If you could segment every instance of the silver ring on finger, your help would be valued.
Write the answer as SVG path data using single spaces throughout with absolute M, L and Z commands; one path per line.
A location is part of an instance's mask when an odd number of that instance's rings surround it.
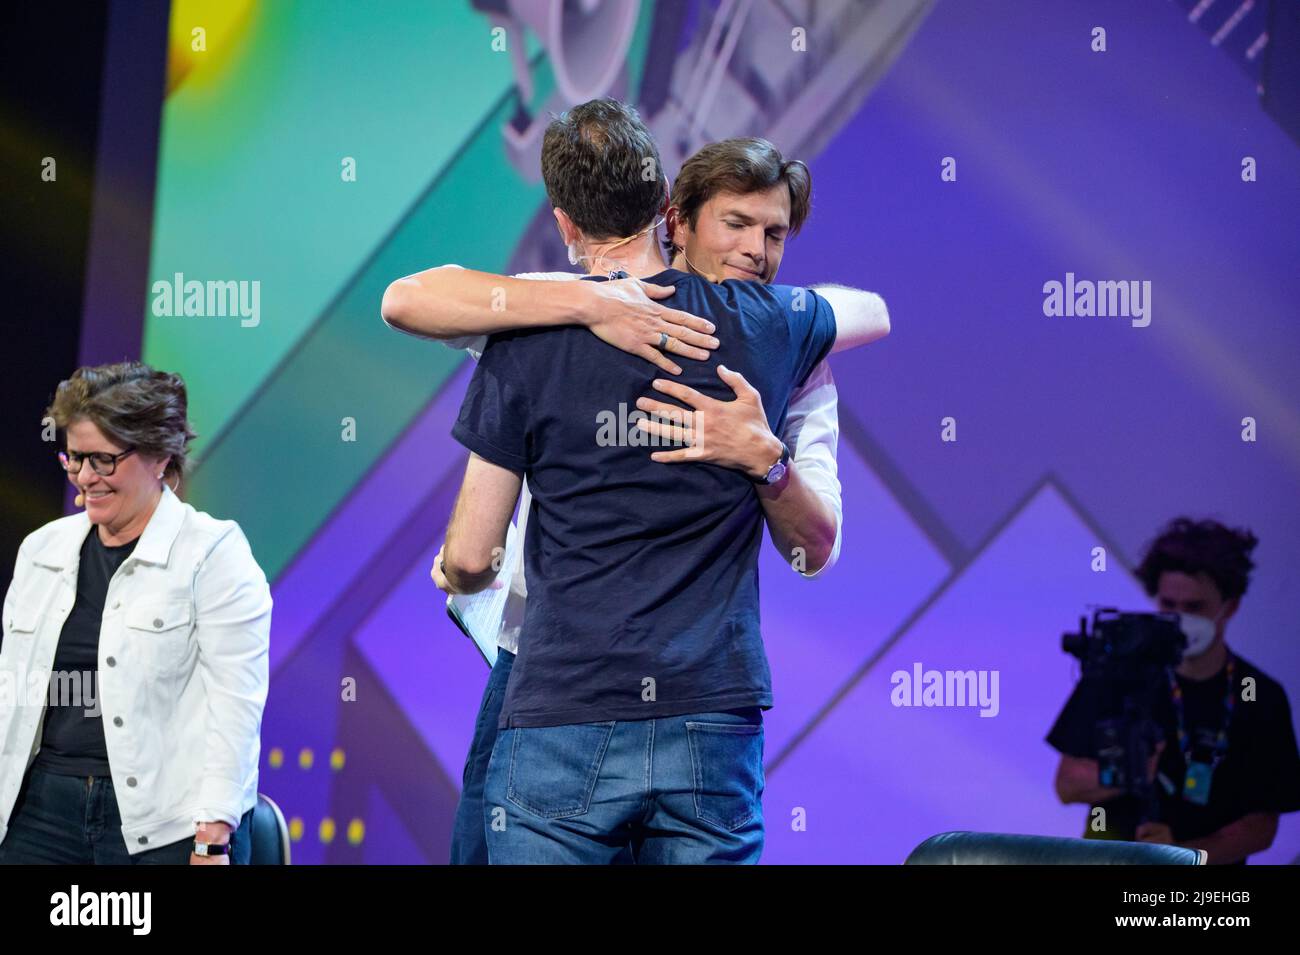
M 657 347 L 661 350 L 668 351 L 667 347 L 671 337 L 665 332 L 660 332 L 660 340 Z

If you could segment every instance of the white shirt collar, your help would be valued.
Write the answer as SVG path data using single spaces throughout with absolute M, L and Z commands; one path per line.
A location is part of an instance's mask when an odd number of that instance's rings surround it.
M 166 565 L 185 516 L 185 506 L 165 483 L 159 502 L 129 559 L 160 565 Z M 66 533 L 55 546 L 34 557 L 34 562 L 49 568 L 60 570 L 77 563 L 80 550 L 93 526 L 86 512 L 82 511 L 70 524 Z

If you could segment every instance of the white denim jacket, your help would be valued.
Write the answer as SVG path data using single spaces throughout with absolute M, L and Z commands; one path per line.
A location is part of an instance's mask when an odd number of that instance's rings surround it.
M 111 773 L 128 851 L 133 854 L 192 837 L 200 820 L 224 821 L 234 827 L 257 800 L 261 721 L 269 684 L 268 650 L 272 601 L 267 581 L 238 525 L 193 509 L 165 486 L 158 505 L 136 546 L 109 582 L 99 641 L 98 692 Z M 23 777 L 39 751 L 52 667 L 62 628 L 75 602 L 80 550 L 93 525 L 84 512 L 50 522 L 24 539 L 3 605 L 3 644 L 0 648 L 0 842 L 5 837 Z

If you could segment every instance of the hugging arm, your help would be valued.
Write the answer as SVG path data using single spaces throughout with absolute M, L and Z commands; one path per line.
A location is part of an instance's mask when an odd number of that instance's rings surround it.
M 659 378 L 652 383 L 657 390 L 682 402 L 693 410 L 644 397 L 637 400 L 637 407 L 663 420 L 638 418 L 636 427 L 683 445 L 675 450 L 654 452 L 651 459 L 662 463 L 705 462 L 740 471 L 756 481 L 780 458 L 782 441 L 792 453 L 783 480 L 771 485 L 755 485 L 774 544 L 788 564 L 806 577 L 815 577 L 835 563 L 840 549 L 841 504 L 835 457 L 838 432 L 837 397 L 828 365 L 819 361 L 803 386 L 794 391 L 781 440 L 770 431 L 759 393 L 739 373 L 720 366 L 718 374 L 735 391 L 735 400 L 719 401 L 679 383 Z
M 474 593 L 489 587 L 501 567 L 509 524 L 521 491 L 522 473 L 493 463 L 471 451 L 460 491 L 454 506 L 445 544 L 440 556 L 441 570 L 452 593 Z
M 467 340 L 504 331 L 562 325 L 581 325 L 616 348 L 643 358 L 671 374 L 682 373 L 670 356 L 704 360 L 717 343 L 712 322 L 659 303 L 674 293 L 674 286 L 659 286 L 631 278 L 605 282 L 544 280 L 510 277 L 445 265 L 398 279 L 388 286 L 381 303 L 381 317 L 390 327 L 415 336 L 441 340 L 462 348 Z M 663 332 L 669 336 L 666 353 L 657 347 Z
M 828 365 L 824 360 L 815 366 L 805 383 L 793 392 L 781 439 L 792 453 L 786 486 L 758 487 L 757 491 L 774 544 L 788 563 L 805 577 L 816 577 L 834 566 L 840 553 L 842 516 L 841 486 L 837 476 L 838 413 L 837 391 Z
M 890 331 L 890 321 L 887 306 L 879 294 L 835 284 L 813 285 L 813 290 L 830 304 L 836 320 L 836 338 L 832 354 L 873 342 L 888 335 Z

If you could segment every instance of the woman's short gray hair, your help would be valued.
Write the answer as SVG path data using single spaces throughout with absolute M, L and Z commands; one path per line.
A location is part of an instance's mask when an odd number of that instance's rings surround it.
M 177 489 L 188 470 L 188 445 L 196 437 L 187 418 L 187 391 L 183 379 L 177 374 L 156 370 L 140 361 L 79 367 L 70 378 L 60 383 L 46 414 L 61 431 L 80 419 L 91 422 L 109 439 L 124 447 L 131 447 L 147 457 L 170 458 L 164 474 Z

